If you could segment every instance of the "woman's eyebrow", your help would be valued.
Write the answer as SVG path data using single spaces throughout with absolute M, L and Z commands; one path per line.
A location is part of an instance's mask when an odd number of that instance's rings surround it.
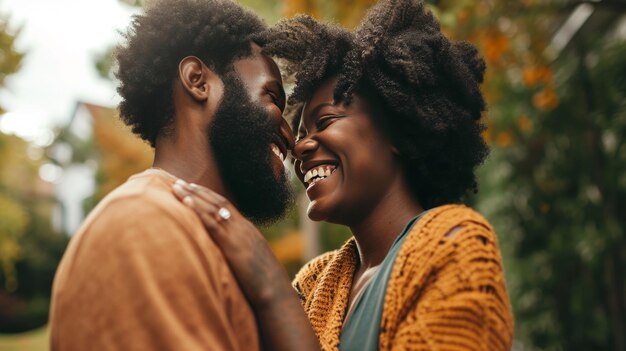
M 311 116 L 314 116 L 319 113 L 320 110 L 325 107 L 332 107 L 336 106 L 335 104 L 331 103 L 320 103 L 307 113 L 303 112 L 300 118 L 300 124 L 299 122 L 300 127 L 298 129 L 298 134 L 303 133 L 303 128 L 306 129 L 304 126 L 306 125 L 306 120 L 310 121 L 311 120 Z
M 335 105 L 331 103 L 323 103 L 319 104 L 308 113 L 309 116 L 313 115 L 317 115 L 316 114 L 320 112 L 318 111 L 325 107 L 334 107 Z

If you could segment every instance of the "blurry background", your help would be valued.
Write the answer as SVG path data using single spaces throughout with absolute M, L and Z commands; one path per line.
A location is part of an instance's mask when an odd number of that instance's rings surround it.
M 428 2 L 450 37 L 478 44 L 489 65 L 484 91 L 491 106 L 484 119 L 489 126 L 485 136 L 493 148 L 490 159 L 480 170 L 480 192 L 466 200 L 493 222 L 500 239 L 510 295 L 516 318 L 515 350 L 626 350 L 626 0 L 573 1 L 569 0 L 433 0 Z M 111 71 L 111 51 L 133 14 L 141 10 L 141 0 L 0 0 L 0 350 L 47 350 L 46 322 L 53 274 L 69 238 L 85 216 L 102 197 L 131 174 L 150 166 L 152 154 L 150 148 L 129 133 L 116 118 L 117 97 Z M 263 230 L 277 255 L 291 273 L 316 254 L 338 247 L 350 236 L 343 227 L 308 222 L 300 209 L 307 205 L 303 198 L 284 221 Z M 239 0 L 272 23 L 283 17 L 302 12 L 354 27 L 374 0 Z

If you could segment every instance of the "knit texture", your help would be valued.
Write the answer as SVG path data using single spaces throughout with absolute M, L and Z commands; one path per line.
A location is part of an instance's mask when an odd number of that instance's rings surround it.
M 502 261 L 496 237 L 492 228 L 482 216 L 473 210 L 461 205 L 446 205 L 431 210 L 411 229 L 397 256 L 388 284 L 384 304 L 379 341 L 379 350 L 511 350 L 513 336 L 513 318 L 504 279 Z M 302 298 L 304 308 L 324 350 L 338 350 L 340 335 L 358 258 L 355 242 L 352 238 L 340 249 L 319 256 L 303 267 L 294 280 L 294 286 Z

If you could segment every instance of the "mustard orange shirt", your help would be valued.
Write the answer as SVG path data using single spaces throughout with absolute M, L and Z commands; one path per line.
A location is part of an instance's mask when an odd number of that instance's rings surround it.
M 56 274 L 53 289 L 50 322 L 51 333 L 50 350 L 187 350 L 259 350 L 259 338 L 254 315 L 220 251 L 207 234 L 196 214 L 178 201 L 170 190 L 175 178 L 160 170 L 152 169 L 134 176 L 110 194 L 93 210 L 69 244 Z

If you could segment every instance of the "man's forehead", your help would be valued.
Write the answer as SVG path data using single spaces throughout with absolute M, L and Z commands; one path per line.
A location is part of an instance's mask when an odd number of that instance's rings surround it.
M 234 62 L 235 70 L 242 75 L 251 74 L 256 74 L 267 75 L 267 76 L 277 80 L 282 84 L 282 80 L 281 73 L 277 64 L 272 58 L 264 54 L 261 47 L 257 44 L 251 41 L 251 48 L 252 52 L 250 56 L 244 57 Z

